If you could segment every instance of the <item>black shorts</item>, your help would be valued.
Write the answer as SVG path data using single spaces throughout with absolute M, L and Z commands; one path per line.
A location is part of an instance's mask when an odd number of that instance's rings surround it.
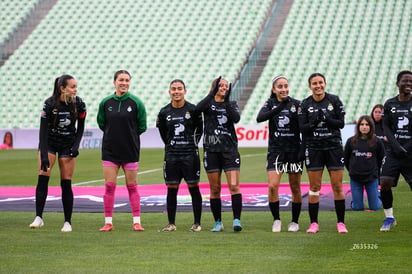
M 284 173 L 295 174 L 302 173 L 303 169 L 303 161 L 299 162 L 295 162 L 295 163 L 288 160 L 289 157 L 287 156 L 288 152 L 268 152 L 267 155 L 266 170 L 269 171 L 275 171 Z M 292 153 L 296 153 L 298 152 L 294 152 Z
M 389 152 L 384 158 L 382 163 L 381 174 L 380 178 L 385 179 L 396 180 L 401 173 L 409 185 L 412 191 L 412 155 L 406 158 L 400 158 L 395 156 Z
M 344 170 L 344 163 L 343 148 L 341 148 L 330 150 L 314 150 L 307 148 L 305 152 L 305 163 L 307 171 L 312 171 L 323 170 L 325 165 L 328 170 Z
M 165 158 L 163 167 L 163 171 L 164 179 L 166 184 L 179 184 L 183 178 L 188 184 L 198 183 L 200 179 L 200 161 L 198 152 L 197 151 L 192 154 L 183 157 L 181 156 L 177 157 L 173 157 L 173 155 L 165 155 Z
M 227 152 L 209 152 L 205 151 L 204 154 L 203 161 L 204 167 L 207 173 L 217 172 L 221 172 L 222 170 L 227 171 L 240 170 L 240 165 L 241 161 L 239 151 Z
M 49 142 L 48 145 L 48 153 L 50 153 L 54 155 L 58 154 L 58 158 L 70 158 L 71 149 L 73 145 L 72 143 L 66 144 L 65 144 Z

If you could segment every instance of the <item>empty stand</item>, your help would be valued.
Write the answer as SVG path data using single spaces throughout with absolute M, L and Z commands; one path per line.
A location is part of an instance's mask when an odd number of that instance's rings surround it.
M 411 70 L 412 20 L 412 1 L 383 0 L 363 1 L 313 1 L 295 0 L 277 43 L 259 80 L 242 114 L 241 124 L 255 124 L 258 111 L 270 94 L 271 80 L 275 74 L 283 74 L 289 78 L 291 96 L 301 100 L 310 95 L 307 79 L 312 72 L 320 72 L 326 76 L 327 84 L 327 91 L 339 95 L 346 107 L 346 123 L 356 120 L 360 115 L 369 114 L 373 106 L 378 103 L 383 103 L 388 98 L 397 95 L 396 76 L 399 71 L 405 69 Z
M 2 79 L 1 94 L 11 94 L 18 95 L 1 99 L 9 101 L 20 110 L 16 112 L 6 106 L 6 111 L 12 111 L 16 114 L 15 118 L 1 120 L 0 127 L 38 127 L 38 118 L 42 103 L 52 92 L 54 78 L 65 73 L 72 74 L 78 81 L 78 92 L 87 104 L 89 115 L 85 126 L 95 127 L 98 102 L 113 91 L 112 79 L 114 72 L 120 69 L 128 69 L 132 75 L 132 82 L 130 92 L 139 96 L 147 105 L 149 127 L 154 125 L 156 116 L 161 107 L 169 101 L 167 90 L 171 79 L 180 78 L 184 80 L 188 89 L 187 99 L 195 104 L 205 96 L 213 79 L 220 75 L 233 81 L 257 33 L 267 10 L 272 0 L 250 0 L 239 2 L 235 0 L 223 1 L 218 0 L 208 1 L 175 0 L 171 1 L 116 1 L 87 0 L 83 1 L 58 1 L 53 8 L 28 38 L 0 69 Z M 33 102 L 23 108 L 22 103 L 26 100 Z M 29 118 L 22 115 L 29 107 Z

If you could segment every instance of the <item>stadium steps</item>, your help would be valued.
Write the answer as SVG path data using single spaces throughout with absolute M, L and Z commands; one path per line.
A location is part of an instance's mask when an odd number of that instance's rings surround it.
M 55 4 L 58 0 L 39 0 L 16 27 L 13 30 L 3 42 L 1 45 L 0 68 L 4 63 L 23 42 L 30 34 L 47 14 L 49 11 Z
M 261 47 L 260 54 L 258 53 L 258 58 L 257 58 L 255 67 L 242 91 L 238 101 L 239 108 L 242 112 L 249 98 L 258 81 L 270 55 L 272 51 L 288 15 L 290 9 L 293 3 L 293 0 L 280 0 L 273 4 L 278 5 L 278 10 L 273 10 L 270 14 L 269 18 L 267 18 L 267 24 L 263 30 L 261 34 L 261 45 L 257 44 L 256 48 Z
M 271 80 L 274 74 L 283 74 L 289 79 L 290 95 L 301 100 L 311 94 L 307 81 L 310 74 L 314 72 L 321 72 L 326 76 L 327 84 L 327 91 L 339 96 L 345 105 L 346 115 L 345 119 L 346 123 L 350 123 L 357 119 L 360 115 L 369 114 L 374 104 L 384 103 L 387 98 L 395 96 L 398 92 L 395 83 L 397 73 L 401 70 L 411 70 L 412 52 L 410 48 L 412 36 L 412 1 L 407 0 L 331 1 L 322 1 L 322 5 L 315 1 L 295 0 L 278 40 L 258 81 L 243 110 L 240 124 L 257 124 L 256 116 L 260 108 L 269 97 Z
M 113 91 L 112 77 L 117 69 L 128 69 L 132 75 L 131 92 L 139 96 L 147 106 L 148 126 L 154 126 L 156 117 L 161 107 L 170 101 L 167 90 L 170 81 L 175 78 L 183 79 L 188 89 L 187 99 L 195 104 L 209 91 L 211 80 L 220 75 L 233 82 L 259 30 L 272 0 L 245 0 L 240 2 L 236 0 L 212 0 L 208 1 L 174 0 L 166 2 L 162 0 L 131 0 L 113 1 L 86 0 L 82 1 L 58 1 L 36 28 L 0 68 L 0 95 L 17 94 L 11 98 L 2 95 L 0 104 L 5 106 L 4 112 L 14 113 L 15 117 L 0 120 L 0 128 L 25 128 L 38 127 L 38 116 L 42 103 L 51 93 L 55 77 L 65 73 L 73 75 L 78 81 L 78 93 L 87 104 L 88 112 L 87 127 L 97 127 L 96 118 L 98 102 Z M 28 108 L 22 106 L 21 98 L 30 98 Z M 32 110 L 26 119 L 23 114 L 27 109 Z M 12 102 L 12 106 L 5 104 L 7 100 Z

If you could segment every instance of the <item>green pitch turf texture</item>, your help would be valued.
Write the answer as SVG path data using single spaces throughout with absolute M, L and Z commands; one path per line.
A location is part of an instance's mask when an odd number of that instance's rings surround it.
M 282 233 L 271 233 L 272 218 L 269 211 L 243 212 L 242 217 L 243 231 L 237 234 L 231 231 L 231 212 L 222 213 L 226 231 L 219 233 L 208 232 L 214 222 L 211 213 L 205 210 L 202 219 L 203 231 L 198 233 L 188 232 L 193 220 L 191 212 L 178 212 L 176 220 L 177 231 L 169 233 L 158 232 L 168 221 L 165 213 L 142 213 L 142 222 L 146 232 L 133 232 L 130 213 L 114 213 L 115 230 L 109 233 L 101 233 L 97 231 L 103 224 L 102 213 L 73 213 L 73 233 L 61 233 L 62 213 L 45 212 L 45 226 L 40 229 L 29 229 L 28 224 L 33 220 L 34 212 L 0 212 L 0 273 L 333 273 L 409 273 L 412 268 L 411 258 L 412 244 L 412 214 L 411 190 L 402 178 L 394 191 L 394 212 L 399 224 L 388 233 L 378 232 L 384 218 L 383 212 L 346 211 L 346 222 L 349 234 L 338 234 L 335 227 L 336 217 L 334 211 L 320 211 L 319 218 L 320 232 L 316 234 L 304 233 L 309 224 L 308 211 L 302 211 L 300 221 L 301 231 L 296 233 L 287 232 L 287 225 L 290 220 L 290 212 L 281 211 Z M 0 151 L 0 186 L 35 186 L 37 174 L 37 155 L 35 150 L 15 150 L 11 151 Z M 88 185 L 103 185 L 99 150 L 81 150 L 72 184 L 81 183 Z M 240 148 L 242 159 L 241 182 L 266 182 L 265 165 L 265 148 Z M 143 149 L 140 164 L 139 184 L 156 184 L 163 183 L 162 173 L 163 151 L 159 149 Z M 59 185 L 58 167 L 54 168 L 50 185 Z M 201 182 L 207 181 L 203 171 Z M 348 182 L 347 172 L 343 181 Z M 303 181 L 308 182 L 304 172 Z M 325 173 L 324 182 L 329 182 Z M 118 183 L 125 183 L 121 177 Z

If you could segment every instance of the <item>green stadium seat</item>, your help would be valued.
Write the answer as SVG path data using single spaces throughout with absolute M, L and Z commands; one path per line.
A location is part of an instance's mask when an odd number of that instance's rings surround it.
M 255 124 L 255 114 L 252 110 L 258 108 L 256 98 L 267 98 L 267 88 L 261 88 L 269 86 L 273 75 L 280 73 L 285 74 L 289 79 L 291 84 L 291 96 L 300 99 L 307 97 L 310 93 L 307 84 L 307 79 L 310 74 L 316 71 L 323 73 L 327 79 L 328 86 L 327 90 L 340 96 L 346 105 L 347 115 L 346 121 L 356 120 L 360 114 L 369 114 L 373 105 L 377 103 L 383 103 L 387 98 L 396 95 L 396 90 L 394 85 L 396 74 L 403 69 L 411 69 L 411 57 L 410 42 L 412 38 L 412 15 L 410 11 L 412 7 L 412 1 L 402 0 L 374 1 L 324 1 L 320 4 L 314 1 L 295 0 L 277 42 L 268 60 L 266 67 L 245 107 L 241 122 L 245 124 Z M 263 96 L 254 96 L 258 92 Z M 368 98 L 362 102 L 360 98 Z M 284 66 L 277 66 L 280 62 Z

